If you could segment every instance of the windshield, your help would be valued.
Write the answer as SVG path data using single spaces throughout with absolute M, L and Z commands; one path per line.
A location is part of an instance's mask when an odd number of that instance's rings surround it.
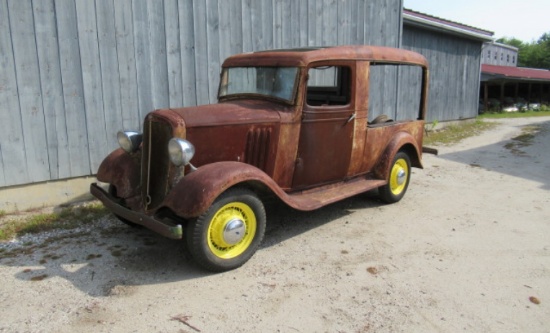
M 290 103 L 293 101 L 298 71 L 298 67 L 233 67 L 229 68 L 224 68 L 222 75 L 219 96 L 219 98 L 245 94 L 252 95 L 260 95 L 280 99 Z

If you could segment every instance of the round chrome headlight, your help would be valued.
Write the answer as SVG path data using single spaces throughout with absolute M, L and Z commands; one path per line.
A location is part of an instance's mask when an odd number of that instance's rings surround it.
M 117 134 L 117 139 L 119 144 L 122 149 L 129 153 L 131 153 L 137 150 L 142 141 L 142 134 L 136 132 L 130 131 L 119 131 Z
M 195 153 L 195 148 L 189 141 L 182 139 L 176 138 L 172 138 L 169 142 L 168 146 L 168 150 L 171 162 L 176 166 L 187 165 L 193 157 Z

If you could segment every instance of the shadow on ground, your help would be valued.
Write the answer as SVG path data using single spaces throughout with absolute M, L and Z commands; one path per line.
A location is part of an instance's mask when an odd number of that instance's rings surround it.
M 121 223 L 112 216 L 95 228 L 88 228 L 88 231 L 67 231 L 26 244 L 20 247 L 4 250 L 0 254 L 0 266 L 21 267 L 20 271 L 15 274 L 16 278 L 31 283 L 46 283 L 54 277 L 61 277 L 86 294 L 97 297 L 129 294 L 138 286 L 156 284 L 209 277 L 214 275 L 196 266 L 190 258 L 182 241 L 167 239 L 146 229 L 129 227 Z M 282 203 L 274 202 L 266 204 L 268 224 L 264 241 L 259 251 L 348 215 L 355 209 L 370 209 L 383 205 L 376 197 L 376 191 L 371 191 L 311 212 L 303 212 L 292 209 Z M 229 272 L 220 274 L 233 274 Z
M 548 170 L 550 170 L 550 150 L 547 145 L 550 141 L 550 121 L 547 121 L 525 126 L 517 126 L 521 133 L 510 140 L 504 140 L 497 143 L 463 151 L 460 151 L 439 155 L 439 157 L 445 159 L 461 163 L 467 164 L 473 167 L 479 167 L 491 171 L 497 172 L 538 182 L 542 184 L 542 188 L 546 190 L 550 190 L 550 179 L 548 176 Z

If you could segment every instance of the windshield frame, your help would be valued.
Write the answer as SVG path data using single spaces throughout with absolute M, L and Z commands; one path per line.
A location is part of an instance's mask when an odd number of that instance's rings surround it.
M 251 98 L 258 99 L 266 99 L 290 105 L 295 105 L 296 101 L 299 84 L 302 73 L 302 68 L 299 66 L 231 66 L 229 67 L 223 67 L 220 76 L 220 82 L 218 90 L 218 101 L 223 101 L 241 99 L 247 99 Z M 296 70 L 294 77 L 293 86 L 290 90 L 289 95 L 289 99 L 274 95 L 257 92 L 241 92 L 228 94 L 226 93 L 229 76 L 229 70 L 237 68 L 287 68 L 291 68 Z

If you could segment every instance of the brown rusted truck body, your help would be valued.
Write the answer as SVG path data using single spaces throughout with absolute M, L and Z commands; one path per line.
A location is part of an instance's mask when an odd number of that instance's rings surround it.
M 342 199 L 388 184 L 394 158 L 398 152 L 406 153 L 412 166 L 422 168 L 421 158 L 428 79 L 428 66 L 425 58 L 417 53 L 393 48 L 365 46 L 344 46 L 340 47 L 266 51 L 230 56 L 223 64 L 218 104 L 193 107 L 162 109 L 147 114 L 144 122 L 142 140 L 137 149 L 129 153 L 121 149 L 113 151 L 99 167 L 96 179 L 111 186 L 109 192 L 92 183 L 91 192 L 118 216 L 130 222 L 140 224 L 170 238 L 183 238 L 182 225 L 204 214 L 222 193 L 236 186 L 247 187 L 261 198 L 266 195 L 275 196 L 297 210 L 312 210 Z M 415 66 L 421 68 L 419 104 L 415 119 L 369 123 L 369 70 L 373 63 Z M 177 166 L 170 162 L 167 146 L 171 138 L 180 138 L 191 142 L 196 152 L 190 164 Z M 322 73 L 318 84 L 312 84 L 312 69 L 326 71 L 334 69 L 339 70 L 337 77 Z M 253 80 L 256 93 L 240 92 Z M 263 68 L 263 73 L 250 78 L 250 68 Z M 243 73 L 237 83 L 230 81 L 237 69 Z M 270 94 L 261 93 L 269 83 Z

